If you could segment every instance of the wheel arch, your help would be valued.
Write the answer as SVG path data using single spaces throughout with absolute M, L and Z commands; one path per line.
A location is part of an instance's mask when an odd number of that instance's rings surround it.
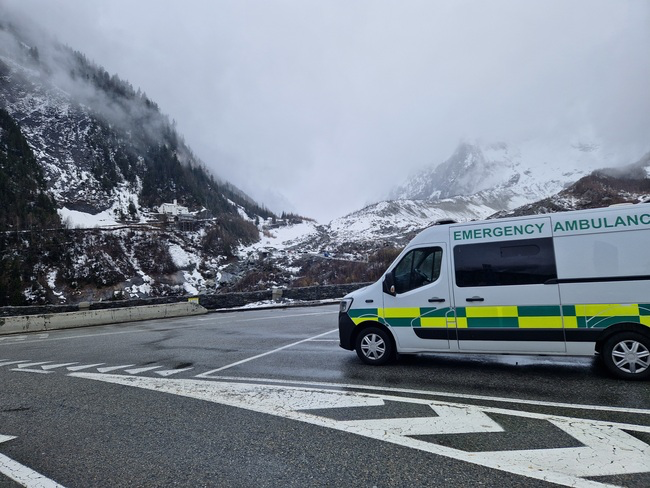
M 602 351 L 603 346 L 608 339 L 617 334 L 623 332 L 636 332 L 650 339 L 650 327 L 643 324 L 631 322 L 622 322 L 605 328 L 597 340 L 595 347 L 595 351 L 600 354 Z
M 371 327 L 378 328 L 386 332 L 391 341 L 394 351 L 397 352 L 397 343 L 395 337 L 392 332 L 391 329 L 384 324 L 378 321 L 374 320 L 366 320 L 366 321 L 359 323 L 354 329 L 352 336 L 352 344 L 356 344 L 359 334 L 364 330 Z

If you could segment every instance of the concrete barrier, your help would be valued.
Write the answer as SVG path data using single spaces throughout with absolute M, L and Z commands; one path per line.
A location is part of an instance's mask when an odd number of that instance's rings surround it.
M 0 317 L 0 335 L 80 327 L 164 318 L 204 314 L 207 313 L 207 309 L 197 303 L 189 302 L 177 302 L 177 303 L 118 308 L 49 314 L 13 316 L 7 317 Z

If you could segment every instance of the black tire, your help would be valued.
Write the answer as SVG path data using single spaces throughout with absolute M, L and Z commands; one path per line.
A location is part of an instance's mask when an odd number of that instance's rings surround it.
M 604 345 L 602 350 L 602 354 L 604 362 L 609 371 L 620 378 L 635 380 L 642 380 L 650 378 L 650 337 L 634 332 L 622 332 L 614 335 L 607 340 Z
M 387 363 L 393 359 L 394 355 L 394 348 L 392 340 L 388 333 L 381 329 L 376 327 L 368 327 L 359 334 L 356 340 L 356 351 L 358 356 L 364 363 L 372 365 L 382 365 Z

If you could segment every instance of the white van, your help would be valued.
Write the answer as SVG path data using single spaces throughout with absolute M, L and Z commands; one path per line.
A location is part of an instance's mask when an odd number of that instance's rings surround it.
M 437 352 L 527 354 L 587 356 L 600 353 L 610 371 L 622 378 L 642 379 L 650 377 L 650 205 L 639 204 L 535 216 L 435 225 L 424 230 L 410 242 L 378 282 L 347 295 L 340 304 L 339 323 L 340 347 L 355 351 L 367 364 L 384 364 L 399 353 Z

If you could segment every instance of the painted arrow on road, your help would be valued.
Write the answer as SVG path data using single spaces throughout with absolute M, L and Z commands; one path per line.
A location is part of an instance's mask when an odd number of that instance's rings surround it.
M 650 432 L 650 427 L 540 414 L 531 412 L 436 401 L 420 398 L 306 387 L 235 382 L 124 376 L 112 374 L 74 373 L 69 376 L 140 388 L 222 404 L 338 430 L 483 466 L 553 483 L 580 488 L 600 488 L 616 486 L 584 478 L 650 472 L 650 446 L 626 432 Z M 546 421 L 575 439 L 578 447 L 502 451 L 494 452 L 470 452 L 441 445 L 415 437 L 428 435 L 503 432 L 501 427 L 488 414 L 498 414 Z M 332 409 L 383 406 L 387 401 L 427 405 L 433 410 L 434 415 L 407 419 L 337 420 L 319 414 L 325 409 Z

